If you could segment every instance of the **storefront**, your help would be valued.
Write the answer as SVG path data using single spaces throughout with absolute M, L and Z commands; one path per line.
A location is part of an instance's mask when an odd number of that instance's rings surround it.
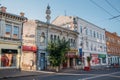
M 106 59 L 106 57 L 107 59 L 106 54 L 100 54 L 98 55 L 100 62 L 100 64 L 103 65 L 107 63 Z
M 1 59 L 0 63 L 1 63 L 0 67 L 3 68 L 14 68 L 12 67 L 17 68 L 17 60 L 18 50 L 16 49 L 8 49 L 2 48 L 1 51 Z
M 107 65 L 107 58 L 106 54 L 91 54 L 91 66 L 98 66 Z
M 72 50 L 68 52 L 66 56 L 67 60 L 66 61 L 63 65 L 63 68 L 76 68 L 76 67 L 78 56 L 76 53 L 79 51 L 76 50 Z
M 21 64 L 22 70 L 36 70 L 36 55 L 37 47 L 35 46 L 25 46 L 25 44 L 22 48 L 22 61 L 21 62 L 22 66 Z
M 98 55 L 99 54 L 91 54 L 91 66 L 95 66 L 99 64 L 100 62 Z

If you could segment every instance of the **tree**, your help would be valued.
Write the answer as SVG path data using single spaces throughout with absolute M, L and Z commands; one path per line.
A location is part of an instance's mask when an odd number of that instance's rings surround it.
M 68 50 L 69 52 L 70 48 L 69 41 L 67 41 L 63 39 L 62 40 L 58 39 L 59 40 L 49 42 L 48 45 L 47 50 L 49 54 L 50 65 L 54 67 L 59 67 L 61 63 L 62 64 L 64 62 L 66 57 L 65 56 Z

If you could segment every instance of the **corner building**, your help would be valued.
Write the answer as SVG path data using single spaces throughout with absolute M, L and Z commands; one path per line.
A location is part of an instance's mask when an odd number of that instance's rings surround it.
M 112 66 L 120 66 L 120 36 L 118 36 L 116 32 L 112 33 L 108 31 L 105 32 L 106 36 L 106 43 L 107 47 L 108 59 L 108 64 Z
M 77 40 L 77 46 L 79 53 L 80 58 L 79 63 L 79 68 L 83 68 L 87 66 L 88 66 L 87 59 L 87 57 L 91 57 L 91 59 L 90 63 L 92 68 L 93 68 L 101 66 L 106 66 L 108 63 L 107 57 L 106 46 L 105 34 L 105 30 L 85 20 L 81 18 L 74 16 L 58 16 L 52 23 L 55 25 L 61 26 L 68 29 L 79 32 Z
M 21 42 L 22 44 L 21 40 L 22 41 L 21 37 L 22 31 L 21 33 L 22 29 L 23 23 L 26 18 L 25 17 L 21 15 L 17 15 L 10 13 L 6 12 L 6 10 L 7 8 L 3 6 L 1 7 L 0 8 L 0 69 L 20 69 L 21 53 Z

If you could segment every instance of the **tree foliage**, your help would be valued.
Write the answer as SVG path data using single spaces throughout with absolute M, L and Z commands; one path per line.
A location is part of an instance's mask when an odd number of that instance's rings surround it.
M 60 64 L 64 62 L 65 58 L 65 53 L 66 55 L 67 51 L 71 50 L 70 49 L 69 41 L 67 41 L 63 39 L 62 40 L 58 39 L 59 40 L 49 42 L 48 45 L 47 50 L 49 54 L 49 58 L 51 66 L 60 66 Z

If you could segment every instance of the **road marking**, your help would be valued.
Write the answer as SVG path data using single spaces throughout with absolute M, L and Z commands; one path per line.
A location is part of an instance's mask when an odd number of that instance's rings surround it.
M 120 76 L 112 75 L 108 75 L 111 77 L 113 77 L 120 78 Z
M 55 74 L 62 75 L 97 75 L 95 74 L 79 74 L 67 73 L 57 73 Z
M 113 72 L 115 73 L 105 74 L 104 74 L 96 76 L 86 78 L 80 79 L 77 80 L 87 80 L 96 78 L 100 77 L 107 76 L 118 73 L 120 73 L 120 72 Z

